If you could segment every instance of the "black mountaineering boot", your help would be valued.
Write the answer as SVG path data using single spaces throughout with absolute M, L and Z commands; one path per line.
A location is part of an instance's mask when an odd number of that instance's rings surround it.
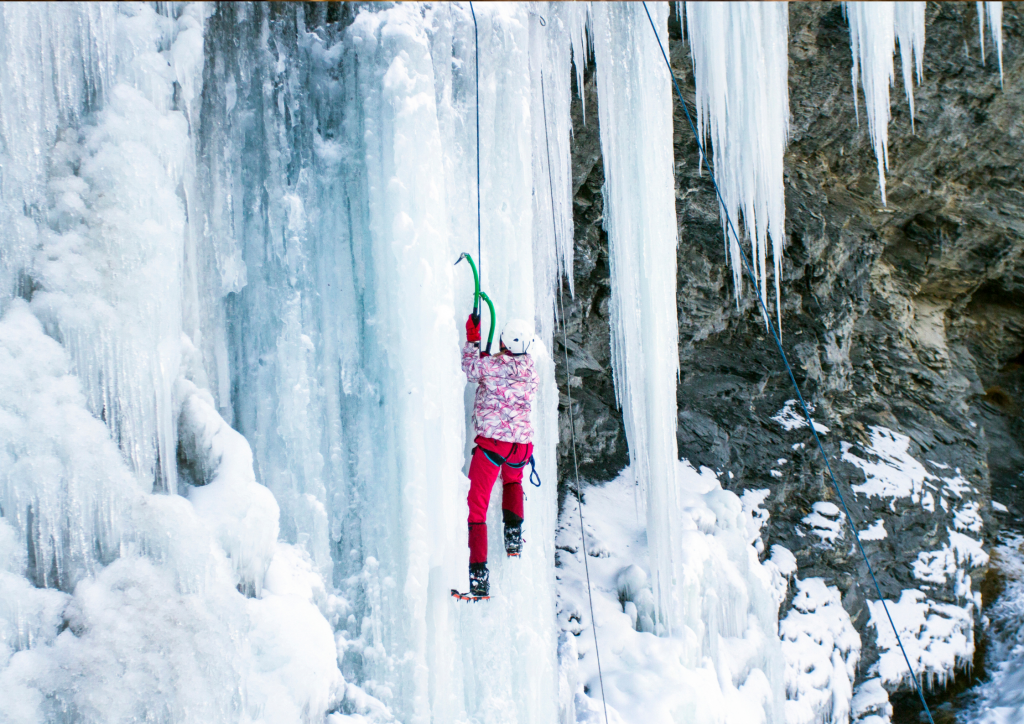
M 523 543 L 522 538 L 522 525 L 523 519 L 508 510 L 503 511 L 504 517 L 504 533 L 505 549 L 508 557 L 519 557 L 522 552 Z
M 470 582 L 469 591 L 470 596 L 475 597 L 485 597 L 489 596 L 489 573 L 486 563 L 470 564 L 469 575 Z

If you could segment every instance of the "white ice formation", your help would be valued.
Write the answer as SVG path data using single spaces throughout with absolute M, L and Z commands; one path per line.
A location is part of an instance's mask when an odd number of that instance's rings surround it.
M 859 84 L 863 92 L 870 139 L 876 156 L 882 205 L 886 205 L 886 187 L 885 174 L 888 170 L 888 125 L 890 118 L 890 101 L 889 90 L 895 78 L 893 55 L 899 42 L 904 85 L 913 118 L 914 111 L 912 65 L 921 81 L 925 34 L 925 2 L 844 2 L 844 9 L 849 23 L 853 63 L 852 76 L 854 102 L 857 109 L 857 89 Z
M 1003 590 L 994 601 L 986 601 L 985 625 L 987 642 L 986 663 L 989 678 L 977 690 L 977 696 L 962 716 L 962 720 L 971 724 L 1011 724 L 1024 720 L 1024 637 L 1021 626 L 1024 616 L 1024 539 L 1019 535 L 1011 534 L 1005 536 L 995 548 L 996 567 L 1004 583 Z
M 685 4 L 687 36 L 693 61 L 698 133 L 713 156 L 713 165 L 722 200 L 722 222 L 738 304 L 745 272 L 736 233 L 750 240 L 750 258 L 759 293 L 768 305 L 767 246 L 771 239 L 777 317 L 781 325 L 781 284 L 783 248 L 786 238 L 783 160 L 789 133 L 788 63 L 788 3 L 747 2 L 688 2 L 677 4 L 681 13 Z

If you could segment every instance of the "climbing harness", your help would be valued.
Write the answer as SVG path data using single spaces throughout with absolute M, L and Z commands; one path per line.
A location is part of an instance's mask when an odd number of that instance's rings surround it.
M 507 462 L 507 458 L 502 457 L 495 452 L 484 448 L 480 448 L 483 453 L 492 464 L 499 468 L 503 465 L 515 469 L 523 469 L 528 463 L 531 467 L 530 482 L 534 487 L 541 487 L 542 481 L 536 469 L 535 455 L 531 454 L 530 458 L 519 463 L 511 463 Z
M 847 520 L 854 534 L 854 540 L 862 556 L 906 663 L 929 723 L 935 724 L 918 679 L 891 615 L 867 555 L 860 541 L 859 533 L 823 447 L 775 327 L 756 282 L 753 271 L 728 212 L 714 174 L 713 168 L 694 125 L 667 54 L 645 0 L 643 5 L 671 78 L 677 95 L 697 144 L 701 156 L 706 165 L 726 220 L 726 226 L 733 236 L 740 251 L 746 272 L 752 283 L 763 314 L 796 393 L 809 428 L 824 462 L 833 486 L 846 514 Z
M 565 315 L 563 297 L 563 283 L 560 275 L 559 280 L 559 304 L 566 369 L 566 386 L 575 478 L 575 486 L 584 564 L 587 582 L 587 590 L 595 649 L 595 654 L 600 684 L 605 724 L 609 723 L 598 641 L 596 618 L 595 619 L 586 541 L 585 539 L 581 489 L 572 403 Z M 546 98 L 543 71 L 540 75 L 544 129 L 549 181 L 549 187 L 553 233 L 557 235 L 557 222 L 555 216 L 554 191 L 546 110 Z
M 474 323 L 479 324 L 480 320 L 480 300 L 482 299 L 487 304 L 490 314 L 490 323 L 486 348 L 481 345 L 480 352 L 482 357 L 485 352 L 489 355 L 494 334 L 496 322 L 494 306 L 488 295 L 480 289 L 480 278 L 477 266 L 474 262 L 470 254 L 463 252 L 454 264 L 457 265 L 465 259 L 469 264 L 473 272 L 475 289 L 474 294 L 473 317 Z

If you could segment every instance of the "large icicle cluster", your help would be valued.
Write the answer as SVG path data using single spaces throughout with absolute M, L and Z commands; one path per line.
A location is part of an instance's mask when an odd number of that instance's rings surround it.
M 886 173 L 888 169 L 888 125 L 890 118 L 890 102 L 889 89 L 895 77 L 893 57 L 897 41 L 900 47 L 904 86 L 913 117 L 913 83 L 910 68 L 913 63 L 920 83 L 922 68 L 925 33 L 925 2 L 845 2 L 844 7 L 849 24 L 853 62 L 852 79 L 855 108 L 859 108 L 857 104 L 857 88 L 859 83 L 863 93 L 870 139 L 876 156 L 882 205 L 886 204 Z
M 788 137 L 789 117 L 788 76 L 788 3 L 749 2 L 685 2 L 687 32 L 694 69 L 698 131 L 702 139 L 711 141 L 715 174 L 722 197 L 722 222 L 738 302 L 745 272 L 736 234 L 744 234 L 750 241 L 750 258 L 759 291 L 767 304 L 767 246 L 770 237 L 774 270 L 776 311 L 781 323 L 781 281 L 783 246 L 786 238 L 783 160 Z

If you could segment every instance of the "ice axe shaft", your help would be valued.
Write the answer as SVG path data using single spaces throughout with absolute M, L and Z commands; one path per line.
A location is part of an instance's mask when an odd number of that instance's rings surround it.
M 481 298 L 487 304 L 490 314 L 490 324 L 486 350 L 489 354 L 495 330 L 495 313 L 493 304 L 487 294 L 480 289 L 480 280 L 477 267 L 471 255 L 468 253 L 463 252 L 454 264 L 456 265 L 464 259 L 468 262 L 472 270 L 474 278 L 474 293 L 473 316 L 474 322 L 479 324 L 480 318 L 480 302 Z

